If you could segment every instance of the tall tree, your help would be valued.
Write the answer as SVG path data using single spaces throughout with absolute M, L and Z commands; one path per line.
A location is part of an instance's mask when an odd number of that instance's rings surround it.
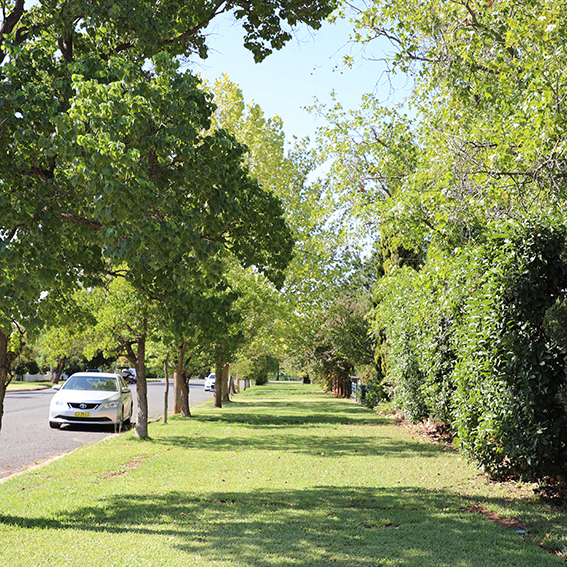
M 465 450 L 487 470 L 497 474 L 516 474 L 535 479 L 554 473 L 564 475 L 564 436 L 566 416 L 559 392 L 565 387 L 564 363 L 551 326 L 554 310 L 563 303 L 566 286 L 564 266 L 566 185 L 565 135 L 567 128 L 565 105 L 567 78 L 564 67 L 566 6 L 549 0 L 508 2 L 428 0 L 418 6 L 404 0 L 348 3 L 348 10 L 354 8 L 355 38 L 370 55 L 376 39 L 388 40 L 391 53 L 384 55 L 393 71 L 411 72 L 416 163 L 380 210 L 380 235 L 423 252 L 423 270 L 390 270 L 379 287 L 378 322 L 387 342 L 389 377 L 411 419 L 437 418 L 452 423 Z M 383 128 L 384 121 L 366 121 L 363 128 Z
M 355 27 L 354 38 L 370 57 L 385 59 L 393 72 L 410 72 L 414 80 L 411 101 L 418 118 L 418 144 L 422 151 L 419 166 L 389 210 L 399 227 L 412 227 L 411 233 L 421 232 L 421 238 L 443 240 L 452 247 L 480 236 L 488 224 L 514 218 L 541 207 L 561 209 L 565 194 L 565 172 L 564 145 L 566 126 L 564 107 L 566 82 L 563 63 L 565 40 L 565 7 L 550 0 L 539 2 L 498 2 L 429 0 L 418 7 L 402 0 L 385 3 L 376 1 L 349 7 Z M 389 42 L 390 52 L 379 56 L 373 47 L 379 39 Z
M 158 274 L 167 272 L 171 281 L 186 280 L 186 285 L 204 285 L 204 272 L 213 278 L 220 268 L 214 257 L 222 249 L 229 249 L 246 265 L 256 264 L 277 281 L 289 255 L 290 245 L 283 226 L 273 219 L 279 215 L 277 202 L 251 182 L 241 164 L 242 149 L 224 132 L 201 134 L 209 128 L 210 102 L 191 75 L 180 75 L 174 62 L 177 55 L 206 54 L 205 27 L 222 12 L 230 12 L 245 25 L 245 43 L 258 61 L 290 39 L 289 27 L 302 22 L 316 28 L 333 7 L 333 2 L 279 1 L 170 2 L 160 5 L 140 0 L 125 6 L 113 3 L 47 1 L 26 9 L 23 0 L 4 2 L 0 27 L 0 98 L 3 109 L 0 131 L 0 233 L 2 256 L 0 267 L 0 401 L 9 380 L 9 340 L 14 320 L 30 330 L 41 323 L 36 309 L 42 294 L 65 282 L 73 283 L 94 274 L 116 273 L 116 266 L 125 264 L 133 271 L 132 284 L 154 295 L 165 295 L 168 283 Z M 276 245 L 271 234 L 283 235 Z
M 139 292 L 123 278 L 117 278 L 109 281 L 106 287 L 83 291 L 84 304 L 89 307 L 96 323 L 84 332 L 89 340 L 84 353 L 88 356 L 99 350 L 119 356 L 124 356 L 136 370 L 137 384 L 137 401 L 136 434 L 143 438 L 148 436 L 148 414 L 146 368 L 146 350 L 150 338 L 159 332 L 159 316 L 155 305 Z
M 289 357 L 290 337 L 300 335 L 309 336 L 308 327 L 313 319 L 305 316 L 312 310 L 316 311 L 332 300 L 337 286 L 345 278 L 345 244 L 329 220 L 336 210 L 326 198 L 327 184 L 311 180 L 319 162 L 307 139 L 286 144 L 282 121 L 278 116 L 267 117 L 258 104 L 246 102 L 238 85 L 223 74 L 211 87 L 217 108 L 212 120 L 213 125 L 231 131 L 248 149 L 246 163 L 262 187 L 271 189 L 282 200 L 286 218 L 296 241 L 295 254 L 287 270 L 285 284 L 279 291 L 256 272 L 237 268 L 230 273 L 230 284 L 241 293 L 236 308 L 242 315 L 242 321 L 239 325 L 245 337 L 238 349 L 237 358 L 251 359 L 269 354 L 283 358 Z

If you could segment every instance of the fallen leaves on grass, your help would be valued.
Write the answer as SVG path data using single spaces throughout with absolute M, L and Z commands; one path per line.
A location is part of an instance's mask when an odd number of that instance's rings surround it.
M 132 470 L 137 468 L 142 465 L 143 460 L 147 457 L 142 457 L 142 458 L 128 462 L 119 470 L 109 472 L 102 476 L 106 478 L 114 478 L 123 476 L 127 474 Z
M 504 518 L 489 510 L 479 505 L 469 505 L 464 510 L 468 512 L 481 514 L 494 523 L 501 526 L 514 530 L 524 530 L 527 535 L 529 531 L 526 525 L 521 522 L 507 518 Z

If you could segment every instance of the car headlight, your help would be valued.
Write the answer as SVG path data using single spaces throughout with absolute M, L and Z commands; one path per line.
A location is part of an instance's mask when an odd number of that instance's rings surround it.
M 119 406 L 119 402 L 118 401 L 114 401 L 112 402 L 108 402 L 104 404 L 101 405 L 99 409 L 103 410 L 116 408 Z
M 65 406 L 68 405 L 64 402 L 60 400 L 55 400 L 54 403 L 55 406 Z

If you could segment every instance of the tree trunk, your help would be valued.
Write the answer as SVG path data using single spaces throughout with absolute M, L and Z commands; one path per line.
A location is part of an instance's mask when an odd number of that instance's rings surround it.
M 136 367 L 137 381 L 137 413 L 135 435 L 144 439 L 148 437 L 148 413 L 147 390 L 147 386 L 145 358 L 147 327 L 147 319 L 144 319 L 143 326 L 143 330 L 137 342 L 137 353 L 134 353 L 131 347 L 127 347 L 127 359 Z
M 145 336 L 138 341 L 138 354 L 135 366 L 137 374 L 137 406 L 136 429 L 136 436 L 143 438 L 148 438 L 148 413 L 147 390 L 147 386 L 145 362 Z
M 168 412 L 168 405 L 169 385 L 168 366 L 169 356 L 169 352 L 164 361 L 164 372 L 165 384 L 164 401 L 163 424 L 167 424 Z
M 230 402 L 229 389 L 228 385 L 229 367 L 228 363 L 224 365 L 222 372 L 222 402 Z
M 58 384 L 60 380 L 62 374 L 64 370 L 67 359 L 67 357 L 63 355 L 58 361 L 52 377 L 52 383 L 54 384 Z
M 222 408 L 222 375 L 224 363 L 221 356 L 217 356 L 215 367 L 215 384 L 213 402 L 213 407 L 218 408 Z
M 182 413 L 182 406 L 183 384 L 184 381 L 183 376 L 184 355 L 186 343 L 184 340 L 180 346 L 176 345 L 178 352 L 178 356 L 176 369 L 174 373 L 174 404 L 173 413 L 178 414 Z
M 189 381 L 191 377 L 192 373 L 184 371 L 182 375 L 183 379 L 182 389 L 181 406 L 181 415 L 184 417 L 191 417 L 190 407 L 189 400 Z
M 8 354 L 8 343 L 9 337 L 0 331 L 0 431 L 1 431 L 3 412 L 4 414 L 4 402 L 6 390 L 11 379 L 11 376 L 9 372 L 9 366 L 10 362 Z

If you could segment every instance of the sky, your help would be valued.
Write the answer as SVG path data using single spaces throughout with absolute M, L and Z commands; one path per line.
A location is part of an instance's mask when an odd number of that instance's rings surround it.
M 377 62 L 366 62 L 354 69 L 343 68 L 342 55 L 350 53 L 349 41 L 350 25 L 345 20 L 336 24 L 324 23 L 320 30 L 312 30 L 306 27 L 297 30 L 296 36 L 281 50 L 272 54 L 260 64 L 255 64 L 252 53 L 243 47 L 243 33 L 237 22 L 227 15 L 215 20 L 211 27 L 207 29 L 210 54 L 206 60 L 200 60 L 190 67 L 211 83 L 223 73 L 227 73 L 231 81 L 238 84 L 242 90 L 247 104 L 253 101 L 261 106 L 267 118 L 278 114 L 283 121 L 287 142 L 294 136 L 313 138 L 318 122 L 303 108 L 312 104 L 315 97 L 322 103 L 331 104 L 331 92 L 335 91 L 337 100 L 346 108 L 357 108 L 364 93 L 375 92 L 380 99 L 387 99 L 391 87 L 382 75 L 383 69 Z

